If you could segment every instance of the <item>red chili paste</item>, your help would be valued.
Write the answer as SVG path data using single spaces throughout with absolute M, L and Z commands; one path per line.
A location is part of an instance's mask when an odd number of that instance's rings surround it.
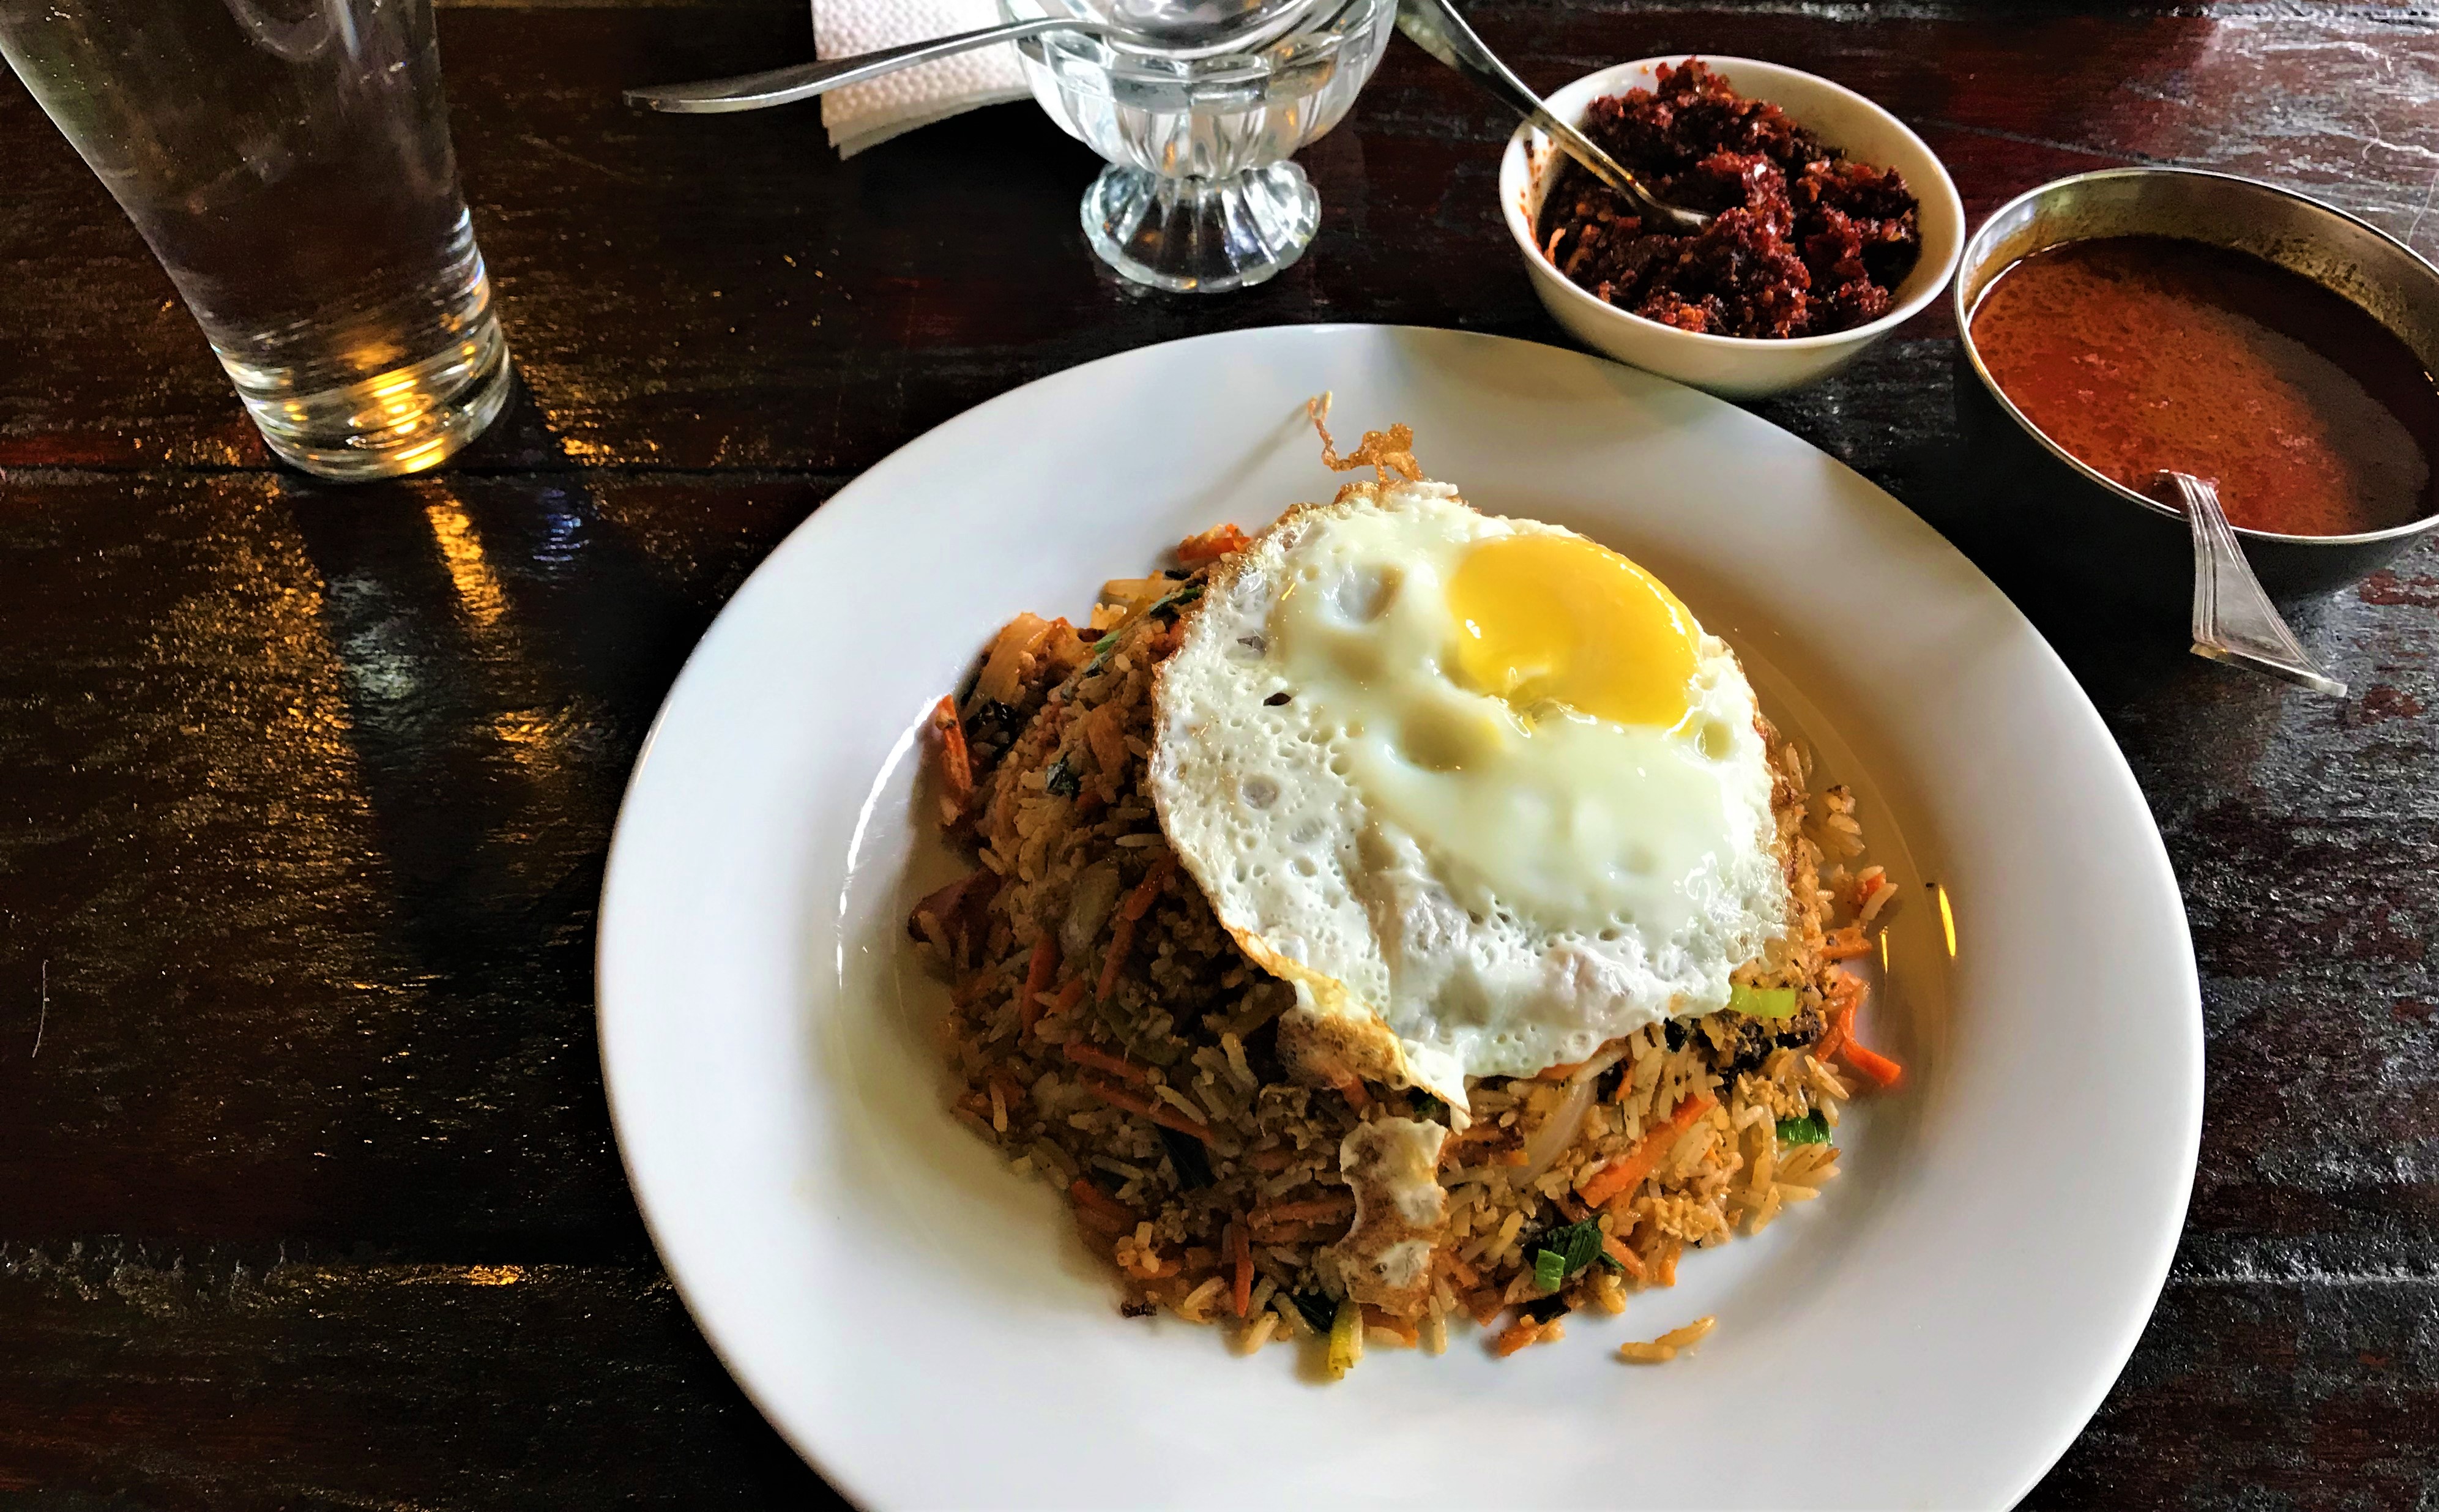
M 1969 323 L 1974 344 L 1993 379 L 2022 414 L 2056 445 L 2112 480 L 2153 497 L 2156 472 L 2174 468 L 2214 482 L 2232 524 L 2288 535 L 2346 535 L 2390 528 L 2439 510 L 2430 451 L 2439 440 L 2439 385 L 2402 340 L 2344 297 L 2263 258 L 2200 242 L 2155 236 L 2084 240 L 2043 250 L 2011 265 L 1983 292 Z
M 1796 124 L 1776 104 L 1739 97 L 1697 59 L 1658 74 L 1651 88 L 1594 100 L 1580 129 L 1666 202 L 1716 214 L 1713 223 L 1695 235 L 1647 231 L 1628 201 L 1568 160 L 1544 199 L 1538 235 L 1542 249 L 1566 276 L 1598 297 L 1638 315 L 1688 330 L 1737 337 L 1785 338 L 1827 333 L 1868 323 L 1889 312 L 1895 292 L 1919 257 L 1918 203 L 1896 171 L 1855 163 Z

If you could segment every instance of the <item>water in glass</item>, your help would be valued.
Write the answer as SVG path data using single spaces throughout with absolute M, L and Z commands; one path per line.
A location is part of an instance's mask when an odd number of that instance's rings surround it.
M 0 0 L 0 50 L 139 228 L 182 292 L 270 445 L 290 461 L 327 477 L 392 476 L 434 464 L 473 437 L 498 412 L 508 391 L 508 360 L 457 178 L 445 116 L 430 0 Z

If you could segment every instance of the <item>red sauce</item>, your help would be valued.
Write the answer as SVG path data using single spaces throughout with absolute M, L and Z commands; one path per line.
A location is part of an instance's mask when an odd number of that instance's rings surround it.
M 2430 456 L 2439 442 L 2439 384 L 2401 339 L 2343 297 L 2260 258 L 2191 240 L 2128 236 L 2071 242 L 2032 255 L 2008 268 L 1983 293 L 1969 322 L 1974 344 L 1993 379 L 2022 414 L 2061 449 L 2115 481 L 2155 498 L 2154 474 L 2172 468 L 2213 481 L 2234 525 L 2291 535 L 2345 535 L 2391 528 L 2439 510 Z

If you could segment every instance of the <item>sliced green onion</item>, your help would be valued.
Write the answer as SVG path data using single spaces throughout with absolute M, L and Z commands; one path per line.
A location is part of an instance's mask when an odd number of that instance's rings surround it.
M 1791 1017 L 1796 1010 L 1797 989 L 1791 987 L 1762 988 L 1740 983 L 1732 985 L 1728 1009 L 1754 1018 L 1769 1020 Z
M 1603 1236 L 1596 1218 L 1591 1218 L 1549 1230 L 1532 1242 L 1532 1249 L 1537 1252 L 1535 1263 L 1536 1279 L 1542 1290 L 1550 1290 L 1603 1255 Z M 1558 1258 L 1558 1281 L 1548 1280 L 1546 1269 L 1553 1255 Z
M 1791 1145 L 1807 1145 L 1827 1143 L 1830 1137 L 1830 1131 L 1822 1113 L 1816 1110 L 1798 1119 L 1784 1119 L 1777 1121 L 1776 1130 L 1780 1142 Z
M 1565 1254 L 1555 1250 L 1543 1249 L 1537 1252 L 1534 1260 L 1534 1278 L 1537 1289 L 1545 1292 L 1557 1291 L 1564 1282 L 1567 1270 Z
M 1328 1375 L 1333 1380 L 1342 1379 L 1362 1354 L 1362 1306 L 1350 1297 L 1341 1301 L 1330 1327 L 1326 1361 Z
M 1174 617 L 1179 609 L 1200 600 L 1207 585 L 1200 580 L 1186 583 L 1157 601 L 1147 612 L 1147 617 Z

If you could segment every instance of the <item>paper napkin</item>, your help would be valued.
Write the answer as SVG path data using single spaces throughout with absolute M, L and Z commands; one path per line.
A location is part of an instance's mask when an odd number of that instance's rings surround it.
M 903 133 L 978 107 L 1027 98 L 1029 94 L 1013 44 L 1002 44 L 909 68 L 821 96 L 822 116 L 830 143 L 845 158 Z M 831 60 L 989 27 L 1002 21 L 995 0 L 810 0 L 817 55 Z

